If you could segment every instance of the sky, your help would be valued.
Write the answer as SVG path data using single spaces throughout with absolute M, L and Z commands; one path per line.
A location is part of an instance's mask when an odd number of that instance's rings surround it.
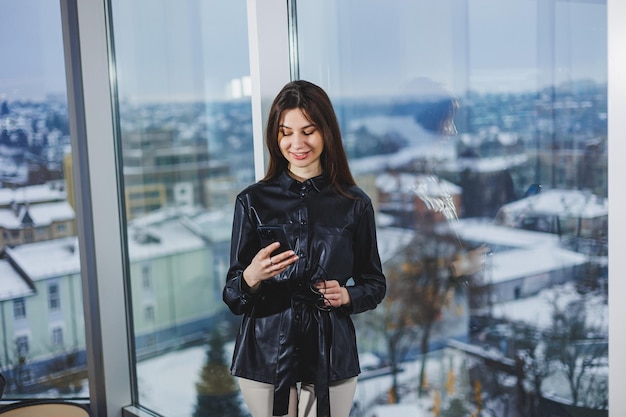
M 66 92 L 60 7 L 58 1 L 40 0 L 0 0 L 0 99 L 43 99 L 47 93 L 56 94 Z
M 607 81 L 606 3 L 583 1 L 557 2 L 553 12 L 540 0 L 478 0 L 410 1 L 346 0 L 337 4 L 330 0 L 299 0 L 298 5 L 300 75 L 327 87 L 336 96 L 367 96 L 402 92 L 415 77 L 429 77 L 455 94 L 470 89 L 481 91 L 510 91 L 536 88 L 538 84 L 585 78 Z M 165 7 L 155 7 L 155 0 L 113 0 L 113 28 L 120 96 L 134 100 L 214 98 L 224 98 L 233 79 L 238 80 L 249 75 L 245 0 L 214 3 L 197 0 L 164 2 Z M 65 87 L 59 2 L 44 0 L 0 0 L 0 94 L 10 99 L 42 97 L 46 94 L 64 92 Z

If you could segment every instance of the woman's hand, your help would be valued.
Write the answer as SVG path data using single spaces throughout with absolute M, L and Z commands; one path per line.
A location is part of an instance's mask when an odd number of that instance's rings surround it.
M 243 277 L 252 291 L 257 290 L 261 282 L 275 276 L 284 271 L 287 267 L 295 262 L 299 257 L 291 250 L 285 251 L 273 256 L 270 254 L 280 247 L 280 243 L 275 242 L 263 248 L 256 254 L 251 263 L 243 272 Z
M 322 294 L 324 298 L 324 302 L 326 306 L 336 307 L 340 307 L 344 305 L 350 304 L 351 301 L 350 296 L 346 288 L 341 286 L 338 281 L 334 280 L 330 280 L 326 281 L 320 281 L 315 284 L 315 288 Z

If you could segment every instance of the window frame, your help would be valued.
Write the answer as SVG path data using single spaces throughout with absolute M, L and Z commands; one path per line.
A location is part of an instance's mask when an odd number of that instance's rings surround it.
M 14 340 L 16 351 L 19 356 L 24 356 L 24 357 L 28 355 L 30 351 L 30 336 L 27 334 L 17 334 Z
M 60 348 L 64 346 L 64 331 L 62 326 L 55 326 L 50 328 L 50 343 L 53 348 Z
M 94 1 L 60 0 L 68 100 L 68 108 L 73 164 L 73 179 L 75 187 L 76 218 L 80 255 L 83 303 L 84 307 L 87 368 L 91 407 L 94 417 L 119 415 L 121 408 L 133 403 L 132 393 L 137 391 L 131 364 L 132 340 L 129 336 L 132 324 L 128 319 L 131 315 L 110 300 L 127 300 L 127 289 L 124 279 L 127 274 L 123 246 L 125 238 L 122 222 L 123 215 L 120 197 L 124 192 L 118 188 L 117 182 L 121 175 L 118 170 L 119 162 L 116 157 L 114 124 L 113 90 L 115 78 L 111 72 L 112 68 L 108 28 L 109 12 L 107 0 Z M 114 175 L 91 175 L 91 172 L 108 172 Z
M 60 311 L 61 307 L 61 302 L 60 287 L 58 282 L 52 282 L 48 284 L 47 289 L 48 311 L 53 312 Z
M 15 320 L 24 320 L 27 318 L 27 314 L 26 301 L 24 297 L 20 297 L 13 300 L 13 316 Z

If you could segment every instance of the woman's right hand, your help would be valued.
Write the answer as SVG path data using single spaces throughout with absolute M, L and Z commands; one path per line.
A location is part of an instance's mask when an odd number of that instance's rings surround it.
M 297 261 L 298 257 L 293 250 L 288 250 L 273 256 L 270 254 L 280 247 L 280 242 L 273 242 L 273 243 L 261 249 L 255 256 L 250 264 L 243 272 L 243 277 L 252 291 L 257 290 L 261 282 L 277 275 L 285 270 L 290 265 Z

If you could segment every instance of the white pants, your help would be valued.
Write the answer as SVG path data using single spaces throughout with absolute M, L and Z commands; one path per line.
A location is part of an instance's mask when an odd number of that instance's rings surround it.
M 241 378 L 237 378 L 241 391 L 252 417 L 272 417 L 274 389 L 274 385 Z M 348 417 L 352 406 L 357 383 L 357 376 L 330 384 L 329 388 L 330 410 L 331 417 Z M 289 408 L 287 417 L 316 417 L 317 411 L 317 403 L 313 384 L 306 384 L 302 383 L 299 390 L 295 386 L 290 389 Z

